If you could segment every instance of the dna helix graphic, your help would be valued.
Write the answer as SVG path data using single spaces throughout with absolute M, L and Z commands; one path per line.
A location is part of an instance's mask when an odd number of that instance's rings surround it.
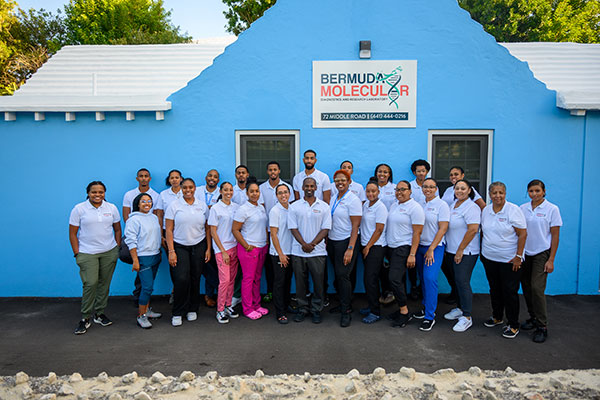
M 400 96 L 400 92 L 397 87 L 401 80 L 400 72 L 402 71 L 402 68 L 399 66 L 390 73 L 388 74 L 381 74 L 381 77 L 378 78 L 378 81 L 383 82 L 389 85 L 390 87 L 387 94 L 390 101 L 389 105 L 395 104 L 397 110 L 399 108 L 397 100 Z

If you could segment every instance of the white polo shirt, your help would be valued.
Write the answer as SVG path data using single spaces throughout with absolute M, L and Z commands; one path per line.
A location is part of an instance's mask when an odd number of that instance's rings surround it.
M 386 224 L 388 215 L 388 210 L 384 203 L 379 199 L 370 207 L 368 201 L 363 204 L 363 213 L 360 226 L 361 238 L 361 242 L 362 246 L 366 246 L 370 240 L 376 229 L 376 224 Z M 387 246 L 386 237 L 386 233 L 385 228 L 378 240 L 373 244 L 380 246 Z
M 533 210 L 530 201 L 520 206 L 526 220 L 527 226 L 527 237 L 525 247 L 525 254 L 532 256 L 540 253 L 551 248 L 551 237 L 550 228 L 563 225 L 562 219 L 560 213 L 559 208 L 555 205 L 545 200 Z
M 217 234 L 221 243 L 226 250 L 229 250 L 237 245 L 237 242 L 232 232 L 232 226 L 235 213 L 240 206 L 237 204 L 232 202 L 228 205 L 221 200 L 219 200 L 215 205 L 211 207 L 208 220 L 208 226 L 217 226 Z M 215 253 L 220 253 L 221 251 L 213 239 L 213 249 Z
M 304 170 L 297 174 L 293 179 L 293 189 L 299 193 L 301 201 L 304 197 L 304 193 L 302 189 L 303 182 L 306 177 L 310 177 L 315 179 L 317 183 L 317 189 L 314 196 L 323 201 L 323 192 L 331 189 L 331 184 L 328 176 L 324 173 L 314 168 L 314 171 L 310 175 L 306 175 L 306 171 Z
M 261 199 L 260 203 L 264 205 L 268 215 L 270 215 L 271 210 L 278 202 L 276 195 L 276 187 L 281 184 L 285 184 L 288 188 L 290 192 L 290 201 L 294 200 L 293 199 L 293 190 L 292 186 L 280 179 L 278 183 L 273 188 L 270 184 L 270 181 L 268 180 L 261 184 L 260 187 Z
M 189 246 L 194 246 L 206 238 L 205 224 L 208 220 L 209 210 L 205 203 L 194 198 L 194 203 L 190 205 L 182 198 L 171 203 L 167 209 L 165 214 L 165 218 L 174 221 L 174 241 L 182 245 Z
M 157 210 L 161 210 L 165 211 L 172 202 L 179 199 L 183 197 L 182 190 L 176 193 L 173 192 L 172 188 L 168 188 L 160 192 L 158 201 L 154 208 Z M 164 228 L 167 219 L 163 216 L 163 226 Z
M 247 195 L 246 189 L 242 189 L 238 186 L 237 182 L 236 184 L 233 188 L 234 189 L 234 193 L 232 197 L 232 202 L 237 203 L 235 204 L 241 205 L 245 203 L 248 200 Z
M 425 215 L 425 224 L 420 239 L 420 245 L 427 246 L 431 245 L 439 229 L 439 222 L 449 222 L 450 216 L 449 206 L 437 196 L 430 201 L 425 203 L 423 208 Z M 445 244 L 445 240 L 443 237 L 440 244 Z
M 285 255 L 288 255 L 292 254 L 292 244 L 294 240 L 292 235 L 288 227 L 288 214 L 289 210 L 285 208 L 278 202 L 271 210 L 269 214 L 269 225 L 272 229 L 274 227 L 278 229 L 277 236 L 281 248 Z M 275 256 L 279 256 L 271 240 L 269 254 Z
M 379 197 L 389 212 L 392 205 L 398 201 L 395 196 L 395 192 L 396 184 L 391 182 L 386 183 L 383 187 L 379 186 Z
M 290 205 L 288 215 L 288 229 L 297 229 L 302 237 L 307 243 L 313 240 L 322 229 L 331 229 L 331 211 L 329 205 L 320 199 L 316 199 L 312 206 L 303 198 L 296 201 Z M 292 244 L 292 255 L 297 256 L 306 257 L 327 256 L 325 240 L 323 240 L 315 246 L 314 250 L 310 253 L 305 253 L 302 249 L 302 247 L 298 241 L 294 240 Z
M 141 193 L 138 186 L 136 188 L 129 191 L 125 193 L 123 200 L 123 207 L 128 207 L 132 212 L 133 210 L 132 204 L 134 199 Z M 153 203 L 150 212 L 153 212 L 157 205 L 159 201 L 160 195 L 156 191 L 150 188 L 145 193 L 150 195 Z
M 453 185 L 449 187 L 448 187 L 443 194 L 442 199 L 443 200 L 450 206 L 454 203 L 456 199 L 454 197 L 454 187 Z M 472 186 L 471 188 L 474 194 L 473 202 L 474 200 L 474 202 L 482 198 L 480 194 L 476 191 L 476 189 Z
M 483 236 L 482 242 L 481 253 L 485 258 L 494 261 L 508 263 L 514 258 L 517 253 L 518 236 L 513 228 L 526 229 L 526 221 L 522 211 L 518 206 L 507 201 L 504 206 L 498 213 L 494 213 L 493 208 L 493 204 L 489 204 L 483 209 L 481 219 L 481 228 Z
M 199 200 L 203 202 L 210 208 L 217 203 L 220 194 L 219 187 L 215 187 L 213 192 L 207 191 L 207 185 L 202 185 L 197 188 L 195 192 L 195 197 Z
M 410 199 L 403 203 L 394 202 L 388 213 L 388 217 L 386 227 L 386 239 L 388 247 L 395 248 L 405 245 L 412 245 L 413 225 L 424 225 L 425 221 L 425 217 L 423 209 L 414 199 Z
M 248 201 L 238 208 L 234 216 L 234 221 L 243 223 L 241 230 L 242 236 L 247 243 L 256 247 L 263 247 L 268 244 L 267 231 L 268 219 L 265 208 L 261 204 L 254 205 Z
M 468 224 L 475 224 L 479 225 L 481 221 L 481 210 L 477 204 L 471 199 L 466 199 L 459 207 L 455 208 L 456 200 L 452 205 L 450 209 L 450 216 L 449 227 L 446 236 L 446 252 L 447 252 L 455 255 L 468 229 Z M 480 253 L 480 249 L 479 228 L 476 235 L 466 247 L 463 252 L 464 255 L 476 255 Z
M 72 209 L 69 220 L 70 225 L 79 227 L 77 234 L 79 245 L 79 252 L 86 254 L 97 254 L 106 252 L 117 246 L 114 234 L 113 224 L 120 221 L 120 215 L 116 206 L 104 200 L 98 208 L 94 207 L 89 200 L 87 200 L 78 204 Z
M 328 234 L 329 239 L 334 240 L 344 240 L 350 238 L 352 229 L 351 216 L 362 216 L 362 203 L 358 197 L 348 189 L 341 199 L 338 200 L 338 196 L 332 197 L 330 203 L 332 218 L 331 229 Z
M 423 193 L 422 188 L 423 187 L 419 186 L 415 178 L 414 180 L 410 181 L 412 194 L 411 193 L 411 198 L 412 198 L 418 202 L 423 208 L 426 202 L 425 197 Z M 439 189 L 436 189 L 436 196 L 439 196 Z
M 351 181 L 349 185 L 349 191 L 353 193 L 356 197 L 358 197 L 361 202 L 365 202 L 366 200 L 366 196 L 364 187 L 359 183 L 355 181 Z M 339 194 L 336 186 L 334 185 L 336 184 L 331 184 L 331 197 L 332 199 Z

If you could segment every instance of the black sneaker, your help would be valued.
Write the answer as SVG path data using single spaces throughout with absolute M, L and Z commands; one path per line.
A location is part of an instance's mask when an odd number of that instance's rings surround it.
M 329 296 L 325 296 L 325 299 L 323 301 L 323 307 L 328 307 L 330 304 Z
M 399 310 L 397 310 L 388 315 L 387 314 L 385 318 L 388 320 L 393 321 L 399 318 L 401 314 Z
M 333 314 L 336 313 L 340 313 L 341 311 L 341 305 L 337 305 L 339 306 L 331 307 L 333 308 L 329 309 L 329 313 Z
M 100 325 L 105 327 L 111 325 L 112 325 L 113 322 L 104 314 L 99 314 L 101 315 L 94 314 L 94 315 L 93 319 L 94 323 L 100 324 Z
M 79 335 L 84 334 L 88 331 L 87 330 L 91 325 L 90 319 L 88 318 L 86 319 L 84 319 L 80 320 L 78 325 L 74 332 L 74 334 Z
M 410 320 L 412 320 L 412 316 L 408 313 L 407 314 L 403 314 L 399 313 L 399 317 L 393 320 L 391 326 L 394 327 L 401 327 L 401 328 L 405 327 Z
M 306 317 L 307 313 L 303 311 L 299 311 L 294 317 L 294 321 L 296 322 L 300 322 L 304 321 L 305 317 Z
M 351 313 L 347 312 L 341 314 L 340 325 L 342 327 L 346 327 L 350 326 L 351 322 Z
M 425 315 L 425 314 L 424 310 L 419 310 L 421 311 L 412 314 L 412 317 L 416 319 L 424 319 Z
M 532 330 L 538 327 L 534 318 L 530 318 L 523 323 L 521 325 L 521 329 L 525 331 Z
M 435 324 L 435 320 L 430 320 L 424 319 L 421 324 L 419 328 L 422 331 L 426 331 L 426 332 L 430 331 Z
M 321 317 L 321 313 L 316 311 L 312 313 L 312 323 L 317 324 L 321 323 L 322 319 Z
M 507 325 L 507 326 L 504 327 L 502 335 L 505 338 L 511 339 L 515 338 L 518 334 L 519 333 L 519 329 L 514 329 Z
M 547 337 L 547 328 L 545 327 L 538 327 L 534 333 L 532 338 L 533 342 L 538 343 L 543 343 L 546 341 Z
M 489 319 L 484 322 L 484 326 L 490 328 L 503 324 L 503 320 L 498 320 L 492 317 L 489 318 Z

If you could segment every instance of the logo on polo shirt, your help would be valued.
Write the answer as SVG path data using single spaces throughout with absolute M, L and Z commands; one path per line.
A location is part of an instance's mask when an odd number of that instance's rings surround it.
M 538 213 L 540 212 L 536 213 L 536 216 L 539 217 L 544 217 L 547 215 L 543 213 Z
M 107 217 L 112 217 L 112 213 L 110 212 L 106 212 L 102 214 L 104 215 L 102 216 Z
M 321 210 L 317 209 L 313 209 L 313 213 L 321 213 Z
M 506 222 L 507 220 L 507 218 L 503 217 L 499 217 L 498 220 L 500 222 Z

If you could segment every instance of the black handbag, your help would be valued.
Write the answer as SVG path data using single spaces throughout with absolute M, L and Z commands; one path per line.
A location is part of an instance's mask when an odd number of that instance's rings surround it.
M 119 248 L 119 259 L 124 263 L 129 264 L 133 264 L 133 260 L 130 253 L 129 249 L 126 243 L 125 242 L 125 236 L 123 236 Z

